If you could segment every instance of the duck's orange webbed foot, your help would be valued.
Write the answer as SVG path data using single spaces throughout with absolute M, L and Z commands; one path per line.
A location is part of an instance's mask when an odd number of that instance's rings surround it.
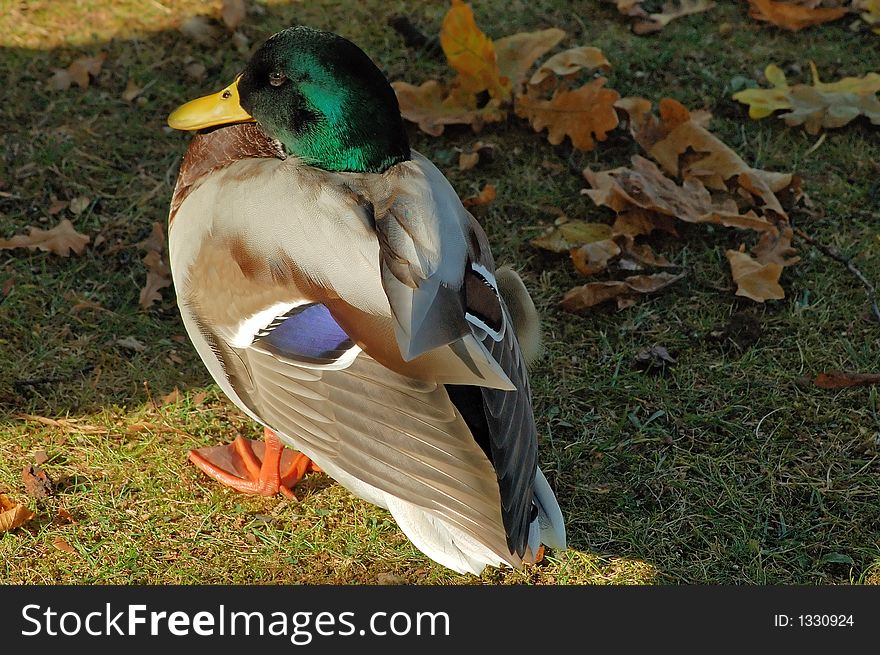
M 244 493 L 266 496 L 271 496 L 280 493 L 291 499 L 296 499 L 293 489 L 306 473 L 320 470 L 306 455 L 287 449 L 275 433 L 265 428 L 263 442 L 237 437 L 233 443 L 225 446 L 206 447 L 190 451 L 189 458 L 202 471 L 222 484 Z

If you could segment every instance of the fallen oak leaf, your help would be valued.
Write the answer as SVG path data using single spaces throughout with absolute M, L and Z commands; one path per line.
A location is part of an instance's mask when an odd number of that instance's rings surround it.
M 632 239 L 638 236 L 651 234 L 655 230 L 664 231 L 674 236 L 678 236 L 673 217 L 655 213 L 639 207 L 624 208 L 618 213 L 611 229 L 613 236 L 622 236 Z
M 611 238 L 586 244 L 570 250 L 570 257 L 576 269 L 585 276 L 594 275 L 605 270 L 610 260 L 620 255 L 621 249 Z
M 72 199 L 69 204 L 69 208 L 72 213 L 77 216 L 87 209 L 91 201 L 91 199 L 87 196 L 81 195 Z
M 164 229 L 161 223 L 154 222 L 150 236 L 138 244 L 140 248 L 148 250 L 142 259 L 147 268 L 147 275 L 145 283 L 139 294 L 139 304 L 142 309 L 148 309 L 154 302 L 162 300 L 161 289 L 168 287 L 172 284 L 171 273 L 165 255 L 166 248 L 165 244 Z
M 565 293 L 560 303 L 564 310 L 575 312 L 579 312 L 596 305 L 617 298 L 619 309 L 632 305 L 636 295 L 654 293 L 663 289 L 684 277 L 685 273 L 675 275 L 668 273 L 657 273 L 652 275 L 631 276 L 619 281 L 594 282 L 571 289 Z
M 461 88 L 474 94 L 487 90 L 492 98 L 504 100 L 510 97 L 511 89 L 511 81 L 500 73 L 493 41 L 480 30 L 475 21 L 471 7 L 460 0 L 452 0 L 452 5 L 442 21 L 440 33 L 440 44 L 450 66 L 459 73 L 458 84 Z
M 117 339 L 114 343 L 125 349 L 137 352 L 144 352 L 148 347 L 142 342 L 133 336 L 126 336 L 128 337 Z
M 673 20 L 690 15 L 705 12 L 715 7 L 715 3 L 711 0 L 678 0 L 678 6 L 671 2 L 666 2 L 663 7 L 663 11 L 659 13 L 650 13 L 645 16 L 636 18 L 632 25 L 632 30 L 635 34 L 644 35 L 661 30 Z
M 592 223 L 580 220 L 574 220 L 565 222 L 548 230 L 542 235 L 531 240 L 531 245 L 557 253 L 569 252 L 583 245 L 612 238 L 612 230 L 608 225 L 600 223 Z
M 821 83 L 815 64 L 810 62 L 813 86 L 803 84 L 789 85 L 783 72 L 776 66 L 770 63 L 765 70 L 765 76 L 772 86 L 768 89 L 748 89 L 733 94 L 732 98 L 749 106 L 749 116 L 754 119 L 761 119 L 781 110 L 790 110 L 780 116 L 789 126 L 803 125 L 808 134 L 816 134 L 823 128 L 835 128 L 844 126 L 860 115 L 865 115 L 874 125 L 880 125 L 880 101 L 876 95 L 880 88 L 880 74 L 872 72 L 860 78 L 847 77 L 832 83 Z
M 86 245 L 90 240 L 89 236 L 78 233 L 68 219 L 63 219 L 57 226 L 49 230 L 44 230 L 30 226 L 28 235 L 17 235 L 9 239 L 0 239 L 0 249 L 11 249 L 24 247 L 32 250 L 37 249 L 67 258 L 72 250 L 76 254 L 82 254 Z
M 592 70 L 600 68 L 606 70 L 612 67 L 599 48 L 588 46 L 583 46 L 570 49 L 556 54 L 545 61 L 529 79 L 529 86 L 538 86 L 552 75 L 563 78 L 574 75 L 583 69 Z
M 675 365 L 677 361 L 668 351 L 664 346 L 659 345 L 655 345 L 649 348 L 642 348 L 636 355 L 633 362 L 633 367 L 638 370 L 665 369 Z
M 23 525 L 34 518 L 35 514 L 22 504 L 13 502 L 6 494 L 0 494 L 0 533 L 8 532 Z
M 176 404 L 181 401 L 182 395 L 178 388 L 176 386 L 172 391 L 165 395 L 161 397 L 160 401 L 160 405 Z
M 624 212 L 636 208 L 651 211 L 691 223 L 712 223 L 726 226 L 759 231 L 776 231 L 775 226 L 765 218 L 750 210 L 744 214 L 740 214 L 735 202 L 730 199 L 720 203 L 713 199 L 701 182 L 695 179 L 686 179 L 681 187 L 663 175 L 656 164 L 636 154 L 632 159 L 632 168 L 619 168 L 602 172 L 595 172 L 588 168 L 583 171 L 584 176 L 593 188 L 583 191 L 598 205 L 605 205 L 618 212 Z
M 776 216 L 788 218 L 777 194 L 783 191 L 789 192 L 793 200 L 800 198 L 800 180 L 793 175 L 761 170 L 751 167 L 730 148 L 706 129 L 704 119 L 696 117 L 680 103 L 670 98 L 662 98 L 659 104 L 660 120 L 650 112 L 641 115 L 631 122 L 630 129 L 639 145 L 669 173 L 685 180 L 695 178 L 711 189 L 725 192 L 729 190 L 727 181 L 734 178 L 740 188 L 760 199 L 762 212 L 772 211 Z M 643 105 L 631 102 L 630 108 L 642 109 Z
M 446 125 L 461 124 L 470 125 L 475 132 L 479 131 L 484 124 L 502 120 L 506 113 L 500 109 L 499 101 L 492 100 L 480 109 L 476 107 L 475 96 L 465 104 L 461 104 L 462 97 L 447 94 L 439 82 L 435 80 L 430 80 L 418 86 L 399 81 L 391 84 L 395 91 L 403 118 L 417 124 L 422 131 L 432 136 L 438 136 L 442 134 Z
M 791 31 L 796 31 L 812 26 L 836 20 L 844 16 L 850 10 L 846 7 L 812 7 L 800 4 L 775 0 L 749 0 L 749 15 L 756 20 L 766 22 Z
M 778 282 L 783 269 L 783 265 L 775 262 L 762 263 L 745 252 L 743 245 L 740 250 L 726 250 L 726 256 L 730 265 L 733 279 L 737 286 L 736 295 L 747 297 L 757 302 L 764 302 L 771 299 L 778 300 L 784 298 L 784 291 Z
M 61 537 L 57 537 L 53 542 L 53 546 L 57 549 L 70 554 L 74 555 L 79 556 L 78 551 L 65 540 Z
M 814 381 L 815 386 L 825 389 L 838 389 L 859 386 L 866 386 L 876 384 L 880 384 L 880 373 L 867 374 L 859 373 L 853 373 L 842 371 L 834 371 L 827 373 L 821 373 L 817 375 Z
M 459 158 L 458 166 L 460 171 L 466 171 L 472 169 L 478 164 L 480 156 L 478 152 L 461 152 Z
M 515 104 L 516 115 L 527 118 L 535 131 L 548 130 L 548 141 L 553 145 L 559 145 L 567 136 L 571 141 L 573 146 L 579 150 L 590 151 L 595 145 L 594 136 L 596 141 L 604 141 L 607 137 L 607 133 L 617 127 L 619 120 L 613 104 L 621 97 L 612 89 L 603 88 L 607 80 L 602 76 L 575 90 L 557 89 L 550 100 L 546 100 L 530 93 L 517 98 Z
M 199 44 L 206 46 L 216 45 L 223 34 L 222 29 L 213 22 L 211 18 L 201 15 L 197 15 L 189 18 L 180 25 L 179 31 Z
M 121 95 L 122 99 L 127 102 L 131 102 L 137 98 L 143 91 L 133 79 L 129 78 L 125 89 Z
M 460 170 L 464 171 L 474 168 L 480 161 L 482 156 L 486 156 L 490 161 L 495 148 L 494 144 L 479 140 L 472 144 L 460 152 L 458 164 Z
M 23 414 L 15 414 L 14 417 L 21 420 L 36 422 L 51 427 L 59 428 L 65 432 L 70 431 L 85 434 L 105 434 L 109 431 L 105 428 L 86 424 L 77 423 L 77 419 L 54 419 L 42 416 L 22 413 Z
M 462 206 L 467 207 L 476 206 L 488 204 L 494 201 L 497 195 L 495 186 L 491 184 L 486 184 L 477 196 L 466 198 L 462 200 Z
M 224 24 L 230 31 L 234 31 L 246 16 L 246 8 L 244 0 L 222 0 L 221 17 Z
M 43 499 L 53 494 L 54 490 L 53 484 L 47 473 L 38 465 L 27 465 L 22 469 L 21 478 L 27 495 L 36 499 Z
M 92 77 L 96 78 L 100 73 L 103 63 L 107 57 L 106 53 L 102 52 L 93 57 L 82 57 L 75 60 L 65 69 L 55 69 L 53 75 L 48 82 L 49 87 L 54 90 L 68 90 L 74 81 L 82 90 L 88 88 Z
M 534 32 L 521 32 L 498 39 L 494 43 L 496 58 L 501 75 L 509 79 L 514 93 L 519 94 L 528 72 L 536 61 L 554 47 L 566 36 L 566 32 L 557 28 L 548 29 Z

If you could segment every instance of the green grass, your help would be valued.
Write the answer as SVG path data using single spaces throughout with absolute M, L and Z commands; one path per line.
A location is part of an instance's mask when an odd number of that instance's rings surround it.
M 487 571 L 480 579 L 456 575 L 428 560 L 402 536 L 389 514 L 356 499 L 324 475 L 313 475 L 298 490 L 300 502 L 242 496 L 223 489 L 186 463 L 187 449 L 258 435 L 257 428 L 220 395 L 183 334 L 171 289 L 147 312 L 137 307 L 145 272 L 136 243 L 163 221 L 187 136 L 164 128 L 164 118 L 178 103 L 231 81 L 247 58 L 226 41 L 213 48 L 196 44 L 175 29 L 182 19 L 197 13 L 216 14 L 216 2 L 0 2 L 0 71 L 6 81 L 0 119 L 0 225 L 3 238 L 66 216 L 93 239 L 84 254 L 66 259 L 26 251 L 0 251 L 0 285 L 11 279 L 11 292 L 0 306 L 0 490 L 38 511 L 24 528 L 0 535 L 0 580 L 14 583 L 408 583 L 558 584 L 651 583 L 880 583 L 880 401 L 877 387 L 822 391 L 809 382 L 821 370 L 880 371 L 880 326 L 870 318 L 864 290 L 841 265 L 800 243 L 800 264 L 785 270 L 786 300 L 760 305 L 735 297 L 723 251 L 753 237 L 732 230 L 685 225 L 681 239 L 658 239 L 651 244 L 688 270 L 688 279 L 622 312 L 603 307 L 581 316 L 561 312 L 560 294 L 583 281 L 566 259 L 536 250 L 527 243 L 559 210 L 574 218 L 609 220 L 611 214 L 578 193 L 586 183 L 574 174 L 551 172 L 540 165 L 547 158 L 577 169 L 624 165 L 636 149 L 620 131 L 590 154 L 552 146 L 517 118 L 486 127 L 479 137 L 497 144 L 494 160 L 469 172 L 458 172 L 455 151 L 477 138 L 467 129 L 450 129 L 439 139 L 411 130 L 413 145 L 439 162 L 462 197 L 490 182 L 499 188 L 495 203 L 477 209 L 498 261 L 516 265 L 532 291 L 545 322 L 546 355 L 532 371 L 541 460 L 567 519 L 571 549 L 524 571 Z M 633 36 L 610 2 L 565 3 L 557 0 L 473 2 L 478 22 L 490 36 L 557 26 L 569 31 L 565 46 L 590 44 L 601 48 L 613 65 L 608 84 L 625 95 L 668 96 L 713 112 L 712 130 L 753 166 L 795 172 L 802 177 L 814 208 L 794 215 L 799 227 L 852 259 L 871 281 L 880 282 L 880 135 L 863 119 L 829 134 L 816 152 L 807 153 L 817 139 L 774 118 L 750 122 L 745 108 L 729 98 L 738 77 L 757 81 L 767 63 L 781 65 L 792 81 L 807 81 L 812 58 L 825 81 L 880 70 L 880 37 L 848 30 L 848 20 L 791 34 L 748 20 L 742 2 L 675 22 L 649 37 Z M 294 21 L 332 29 L 359 43 L 391 78 L 417 82 L 447 74 L 444 61 L 411 55 L 385 21 L 392 13 L 406 13 L 427 33 L 437 33 L 446 3 L 261 2 L 242 28 L 254 43 Z M 54 69 L 103 49 L 109 54 L 99 79 L 87 90 L 49 91 L 44 84 Z M 44 449 L 50 458 L 43 466 L 56 483 L 56 494 L 42 500 L 27 499 L 20 470 Z M 678 364 L 663 372 L 638 371 L 634 355 L 655 343 L 667 347 Z M 48 216 L 51 199 L 86 195 L 92 200 L 82 215 Z M 134 104 L 120 98 L 129 77 L 146 90 Z M 185 72 L 186 63 L 201 62 L 208 71 L 204 81 L 192 81 Z M 185 392 L 180 403 L 152 404 L 176 387 Z M 136 353 L 117 343 L 128 335 L 148 347 Z M 69 420 L 54 426 L 20 418 L 22 414 Z M 84 299 L 104 309 L 74 309 Z M 54 546 L 58 539 L 72 546 L 76 555 Z

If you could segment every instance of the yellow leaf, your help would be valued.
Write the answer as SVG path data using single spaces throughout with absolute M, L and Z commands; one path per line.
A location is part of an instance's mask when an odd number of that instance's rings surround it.
M 880 0 L 861 0 L 857 8 L 861 13 L 861 18 L 874 28 L 871 30 L 876 34 L 880 34 Z
M 808 133 L 815 134 L 823 128 L 841 127 L 861 115 L 866 116 L 873 124 L 880 125 L 880 102 L 876 95 L 880 88 L 880 74 L 872 72 L 860 78 L 848 77 L 829 83 L 822 83 L 814 62 L 810 62 L 814 85 L 797 84 L 789 86 L 782 71 L 772 64 L 766 70 L 767 79 L 774 85 L 772 89 L 750 89 L 736 93 L 732 98 L 750 106 L 749 115 L 754 119 L 764 118 L 779 110 L 790 110 L 781 116 L 789 126 L 803 125 Z
M 769 64 L 764 72 L 768 81 L 773 85 L 773 89 L 747 89 L 733 94 L 733 99 L 749 106 L 749 117 L 756 120 L 769 116 L 779 109 L 787 109 L 791 107 L 789 97 L 789 88 L 784 73 L 775 64 Z
M 612 230 L 608 225 L 600 223 L 591 223 L 580 220 L 572 220 L 555 227 L 530 242 L 533 246 L 559 253 L 568 252 L 583 245 L 610 239 L 612 235 Z
M 555 46 L 566 36 L 566 32 L 557 28 L 552 28 L 541 31 L 517 33 L 497 40 L 494 44 L 497 61 L 501 75 L 509 79 L 514 89 L 518 87 L 526 78 L 529 70 L 534 62 Z
M 475 94 L 485 90 L 494 98 L 504 100 L 510 97 L 511 89 L 511 81 L 501 75 L 497 60 L 493 42 L 477 27 L 471 8 L 460 0 L 452 0 L 452 6 L 445 16 L 441 26 L 440 37 L 441 46 L 451 67 L 459 73 L 462 88 Z
M 604 141 L 607 137 L 607 132 L 618 126 L 618 117 L 613 104 L 621 97 L 615 90 L 603 88 L 606 78 L 598 78 L 573 91 L 557 89 L 550 101 L 528 95 L 520 96 L 516 101 L 516 112 L 518 116 L 528 119 L 534 130 L 539 132 L 548 128 L 548 141 L 554 145 L 560 144 L 566 137 L 570 138 L 575 148 L 586 151 L 592 150 L 595 144 L 593 137 L 598 141 Z

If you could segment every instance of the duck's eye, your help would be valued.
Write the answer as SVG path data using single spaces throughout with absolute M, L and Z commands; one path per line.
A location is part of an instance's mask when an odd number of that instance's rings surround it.
M 277 87 L 282 85 L 286 81 L 287 77 L 282 73 L 278 71 L 274 71 L 269 74 L 269 81 L 271 85 Z

